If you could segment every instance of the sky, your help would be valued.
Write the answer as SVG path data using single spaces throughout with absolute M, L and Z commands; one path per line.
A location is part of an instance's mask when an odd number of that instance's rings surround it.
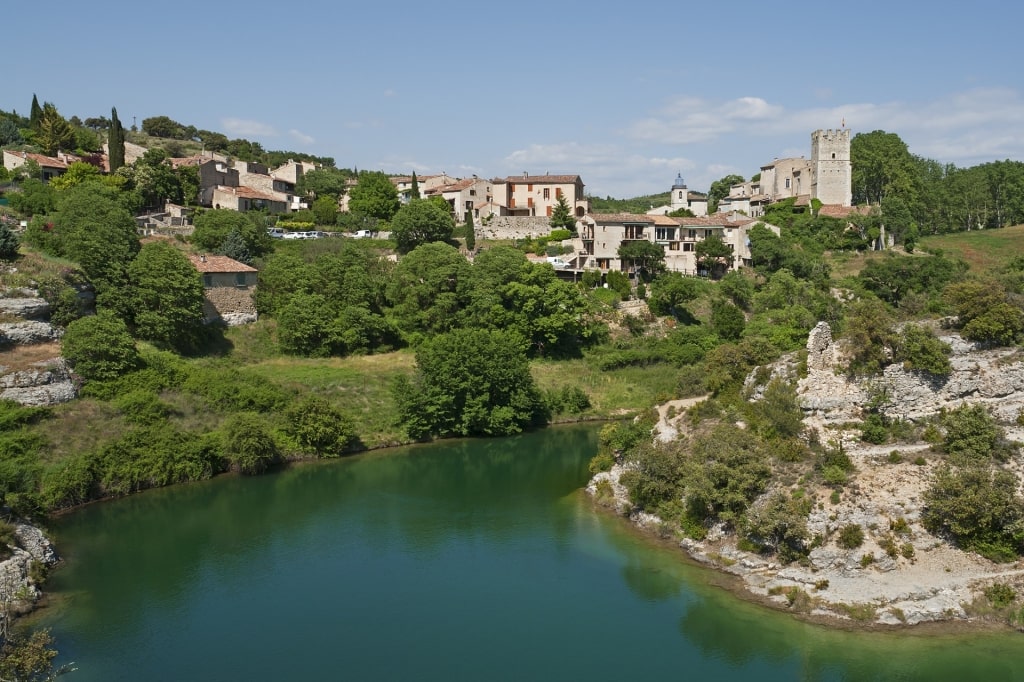
M 516 0 L 501 2 L 325 2 L 205 1 L 136 2 L 53 0 L 45 4 L 17 0 L 3 11 L 5 68 L 0 81 L 0 109 L 28 115 L 32 96 L 54 103 L 65 117 L 109 116 L 113 106 L 126 126 L 162 114 L 184 124 L 261 142 L 265 149 L 298 151 L 335 158 L 336 166 L 400 174 L 504 177 L 523 174 L 579 174 L 591 195 L 627 198 L 667 191 L 680 173 L 691 190 L 707 192 L 712 182 L 732 173 L 748 179 L 775 158 L 809 156 L 812 131 L 846 126 L 854 135 L 879 130 L 897 134 L 915 155 L 963 167 L 999 160 L 1024 160 L 1024 3 L 982 0 L 956 5 L 901 0 L 846 2 L 705 2 L 642 0 L 628 3 Z

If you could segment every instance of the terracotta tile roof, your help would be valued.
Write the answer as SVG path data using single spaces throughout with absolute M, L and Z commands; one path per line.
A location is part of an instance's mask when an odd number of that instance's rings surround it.
M 589 214 L 588 217 L 598 224 L 642 223 L 647 224 L 655 224 L 655 216 L 642 215 L 623 213 L 617 214 Z
M 42 167 L 68 169 L 68 164 L 56 158 L 29 152 L 22 152 L 18 151 L 4 150 L 5 153 L 20 157 L 25 160 L 33 160 Z
M 660 226 L 678 226 L 679 224 L 676 219 L 665 215 L 653 214 L 652 216 L 654 224 Z
M 249 272 L 257 272 L 257 269 L 225 256 L 217 255 L 207 255 L 187 254 L 196 269 L 201 273 L 226 273 Z
M 216 190 L 235 195 L 240 198 L 278 202 L 284 201 L 283 199 L 247 186 L 232 187 L 219 185 Z
M 862 215 L 869 215 L 871 210 L 870 206 L 853 207 L 849 206 L 833 205 L 822 205 L 818 213 L 820 216 L 824 216 L 838 218 L 846 218 L 853 214 Z
M 580 180 L 580 175 L 539 175 L 535 176 L 511 176 L 501 180 L 495 182 L 503 183 L 526 184 L 573 184 Z
M 465 179 L 457 182 L 444 185 L 428 190 L 428 193 L 435 193 L 454 192 L 461 191 L 470 187 L 476 182 L 474 179 Z

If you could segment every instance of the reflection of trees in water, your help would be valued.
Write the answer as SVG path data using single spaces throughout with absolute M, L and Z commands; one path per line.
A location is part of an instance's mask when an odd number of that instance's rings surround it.
M 734 667 L 764 668 L 765 675 L 758 674 L 756 679 L 795 679 L 811 681 L 876 682 L 880 680 L 917 680 L 935 682 L 942 680 L 1018 680 L 1024 671 L 1024 657 L 1017 646 L 1009 659 L 1010 640 L 1004 637 L 989 657 L 970 644 L 973 637 L 911 635 L 893 632 L 850 632 L 806 624 L 783 614 L 769 613 L 758 607 L 747 604 L 722 605 L 721 599 L 695 600 L 680 619 L 679 628 L 685 639 L 697 647 L 706 659 L 722 659 Z M 976 641 L 996 643 L 982 635 Z
M 88 572 L 85 589 L 129 605 L 140 598 L 175 602 L 205 564 L 216 565 L 219 572 L 244 569 L 249 562 L 265 560 L 270 546 L 277 552 L 294 548 L 309 554 L 309 538 L 344 537 L 383 551 L 396 544 L 419 551 L 433 551 L 454 537 L 485 536 L 499 538 L 528 533 L 532 524 L 549 522 L 551 504 L 586 482 L 586 464 L 597 448 L 595 425 L 559 427 L 505 439 L 450 441 L 328 462 L 299 465 L 280 473 L 250 478 L 225 478 L 159 490 L 85 508 L 57 521 L 58 541 L 73 552 L 68 573 L 82 565 Z

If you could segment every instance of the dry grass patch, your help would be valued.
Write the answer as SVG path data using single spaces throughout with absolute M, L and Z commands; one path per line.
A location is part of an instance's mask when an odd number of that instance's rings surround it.
M 52 360 L 61 356 L 61 345 L 58 341 L 38 344 L 15 346 L 0 352 L 0 365 L 4 368 L 1 372 L 6 373 L 39 368 L 34 366 L 38 363 Z

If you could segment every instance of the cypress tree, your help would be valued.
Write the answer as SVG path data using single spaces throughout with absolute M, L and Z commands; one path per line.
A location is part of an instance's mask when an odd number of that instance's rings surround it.
M 466 213 L 465 242 L 467 250 L 471 252 L 475 249 L 475 229 L 472 211 L 467 211 Z
M 34 131 L 38 131 L 43 118 L 43 110 L 38 101 L 37 96 L 33 94 L 30 113 L 30 128 Z
M 412 199 L 421 199 L 418 183 L 417 177 L 415 171 L 413 171 L 412 176 L 411 185 L 411 189 L 410 194 Z
M 109 170 L 112 174 L 125 165 L 125 141 L 124 130 L 117 115 L 116 108 L 112 108 L 112 112 L 108 138 L 108 148 Z

